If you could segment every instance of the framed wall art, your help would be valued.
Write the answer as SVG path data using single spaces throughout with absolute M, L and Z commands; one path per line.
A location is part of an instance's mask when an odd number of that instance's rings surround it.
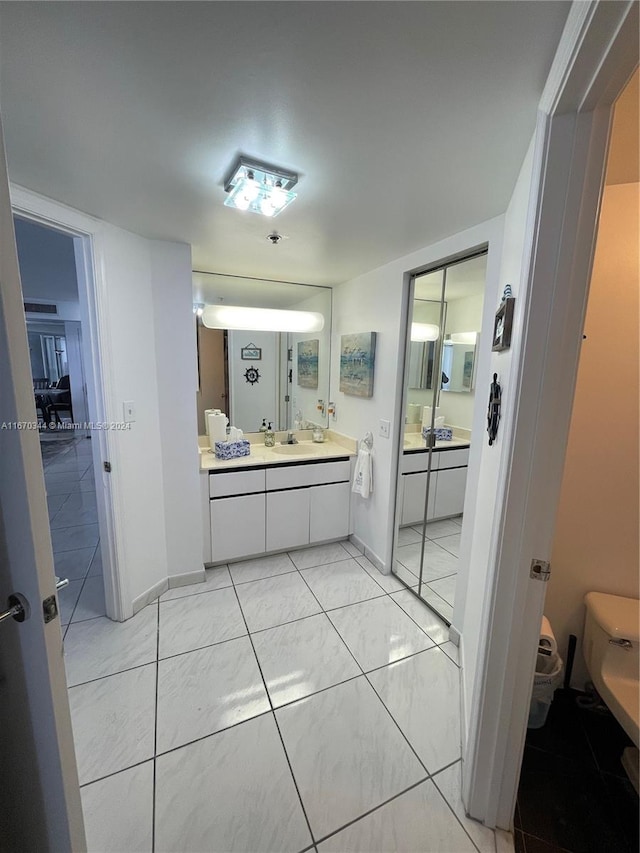
M 262 349 L 256 346 L 252 342 L 245 347 L 241 347 L 241 360 L 262 360 Z
M 348 395 L 363 397 L 371 397 L 373 393 L 375 362 L 376 332 L 344 335 L 341 337 L 339 390 Z
M 510 348 L 512 331 L 515 297 L 510 297 L 503 300 L 495 316 L 492 351 L 502 351 Z

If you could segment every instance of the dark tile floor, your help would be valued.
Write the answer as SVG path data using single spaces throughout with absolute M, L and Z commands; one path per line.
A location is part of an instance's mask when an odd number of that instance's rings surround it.
M 515 820 L 515 853 L 637 853 L 639 846 L 638 821 L 638 797 L 620 762 L 623 748 L 634 745 L 610 713 L 581 708 L 576 703 L 577 691 L 557 690 L 544 728 L 528 731 L 520 782 Z

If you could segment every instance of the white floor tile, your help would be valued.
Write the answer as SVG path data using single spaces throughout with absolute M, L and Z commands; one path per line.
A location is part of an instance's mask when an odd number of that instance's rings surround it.
M 321 608 L 298 572 L 294 572 L 280 575 L 237 586 L 236 591 L 250 632 L 266 629 L 321 612 Z
M 424 771 L 390 717 L 364 677 L 360 677 L 277 710 L 276 715 L 302 800 L 315 837 L 322 838 L 423 778 Z
M 88 572 L 95 551 L 94 547 L 85 548 L 62 552 L 54 555 L 55 572 L 58 577 L 73 580 L 84 579 Z
M 311 844 L 311 838 L 273 717 L 268 714 L 159 757 L 156 762 L 156 851 L 223 851 L 227 853 L 265 851 L 276 853 L 296 853 Z
M 453 617 L 453 607 L 432 589 L 429 584 L 423 583 L 420 592 L 421 597 L 431 605 L 437 612 L 439 614 L 451 624 Z
M 360 669 L 326 615 L 320 614 L 258 633 L 253 636 L 254 645 L 272 702 L 277 707 L 359 675 Z
M 98 524 L 88 524 L 52 530 L 51 535 L 53 550 L 54 554 L 65 551 L 91 547 L 95 548 L 99 540 Z
M 475 848 L 433 783 L 428 780 L 415 787 L 318 845 L 318 853 L 400 853 L 475 853 Z
M 350 556 L 347 550 L 340 542 L 336 542 L 288 552 L 296 567 L 300 570 L 348 559 Z
M 409 586 L 414 589 L 418 587 L 418 578 L 404 566 L 400 563 L 394 560 L 393 574 L 405 582 Z M 401 589 L 405 591 L 405 585 L 400 584 Z
M 66 484 L 74 485 L 80 481 L 82 474 L 77 471 L 54 472 L 47 468 L 44 474 L 47 491 L 49 494 L 49 486 L 54 486 Z
M 384 595 L 384 590 L 353 558 L 347 560 L 304 570 L 301 574 L 323 607 L 328 610 L 365 600 Z
M 65 661 L 68 684 L 74 685 L 154 661 L 156 657 L 157 637 L 157 605 L 150 605 L 125 622 L 121 624 L 104 617 L 84 622 L 73 623 L 69 626 L 64 643 Z
M 80 492 L 80 481 L 65 480 L 62 482 L 54 482 L 52 483 L 45 481 L 45 486 L 47 497 L 63 495 L 68 497 L 71 494 Z
M 456 816 L 476 845 L 480 853 L 495 853 L 495 839 L 493 830 L 466 816 L 461 797 L 461 762 L 457 763 L 443 770 L 433 777 L 433 781 L 436 785 L 453 810 Z
M 453 607 L 455 599 L 455 594 L 457 578 L 457 574 L 455 574 L 438 580 L 430 581 L 428 586 L 433 590 L 451 606 Z
M 104 591 L 104 584 L 102 575 L 95 575 L 97 576 L 87 577 L 79 597 L 77 605 L 72 618 L 72 623 L 83 621 L 106 615 Z
M 89 567 L 88 576 L 103 575 L 102 551 L 99 543 L 97 547 L 93 558 Z
M 160 603 L 159 657 L 164 658 L 242 636 L 247 633 L 245 624 L 233 588 L 228 588 L 202 594 Z
M 396 547 L 419 543 L 422 541 L 422 534 L 412 527 L 402 527 L 397 532 L 395 543 Z
M 348 540 L 345 540 L 340 543 L 345 549 L 350 556 L 356 558 L 362 556 L 362 552 L 355 544 Z
M 445 536 L 434 540 L 439 546 L 445 549 L 457 557 L 459 556 L 461 533 L 457 533 L 457 534 Z
M 430 773 L 434 773 L 460 758 L 459 681 L 459 668 L 438 648 L 434 648 L 369 674 L 369 679 Z
M 234 583 L 238 584 L 266 578 L 286 573 L 295 571 L 296 567 L 286 553 L 283 553 L 230 564 L 229 568 Z
M 423 582 L 429 582 L 456 573 L 458 568 L 458 559 L 432 541 L 426 541 L 424 545 Z M 396 559 L 418 577 L 420 568 L 422 544 L 416 544 L 396 548 Z
M 80 785 L 85 784 L 153 757 L 156 667 L 152 664 L 70 688 L 69 696 Z
M 149 761 L 81 788 L 82 805 L 87 842 L 87 850 L 93 853 L 122 853 L 128 851 L 139 853 L 152 853 L 153 803 L 153 762 Z
M 191 584 L 184 586 L 171 588 L 160 597 L 160 602 L 182 598 L 192 595 L 216 590 L 233 586 L 227 565 L 205 569 L 205 578 L 203 582 Z
M 247 636 L 159 661 L 157 707 L 157 753 L 163 752 L 226 728 L 270 710 L 270 706 L 250 640 Z
M 434 642 L 438 644 L 446 642 L 449 636 L 449 630 L 444 621 L 435 614 L 412 593 L 406 589 L 397 593 L 392 593 L 391 597 L 400 605 L 403 609 L 431 638 Z
M 75 527 L 80 525 L 97 524 L 98 520 L 96 508 L 70 509 L 63 507 L 55 515 L 50 525 L 52 531 L 61 528 Z
M 62 507 L 68 498 L 68 495 L 47 495 L 47 501 L 48 507 L 50 514 L 54 514 L 58 512 Z
M 89 492 L 77 492 L 67 496 L 63 507 L 64 511 L 77 510 L 96 509 L 97 504 L 96 501 L 95 493 Z
M 389 596 L 363 602 L 332 611 L 328 615 L 332 622 L 362 668 L 366 671 L 388 664 L 433 646 L 433 642 Z
M 430 539 L 436 539 L 440 537 L 460 533 L 460 526 L 454 519 L 446 519 L 444 520 L 428 522 L 426 536 Z M 415 528 L 418 532 L 422 533 L 422 525 L 416 525 Z
M 404 585 L 392 574 L 384 574 L 377 569 L 366 557 L 362 556 L 355 559 L 359 564 L 387 593 L 405 589 Z

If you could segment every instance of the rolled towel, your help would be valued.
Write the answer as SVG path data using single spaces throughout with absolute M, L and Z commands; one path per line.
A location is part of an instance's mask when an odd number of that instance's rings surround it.
M 543 615 L 541 624 L 539 645 L 540 645 L 548 649 L 553 653 L 557 652 L 557 643 L 551 626 L 547 618 Z

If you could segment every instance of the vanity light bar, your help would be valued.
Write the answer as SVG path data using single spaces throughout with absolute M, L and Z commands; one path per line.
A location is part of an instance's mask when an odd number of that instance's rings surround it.
M 319 332 L 324 328 L 324 316 L 318 312 L 314 312 L 234 306 L 209 305 L 204 308 L 202 319 L 203 324 L 208 328 L 235 330 L 267 331 L 300 333 Z
M 439 327 L 434 324 L 429 324 L 414 322 L 411 325 L 411 341 L 434 341 L 438 340 L 439 334 Z

